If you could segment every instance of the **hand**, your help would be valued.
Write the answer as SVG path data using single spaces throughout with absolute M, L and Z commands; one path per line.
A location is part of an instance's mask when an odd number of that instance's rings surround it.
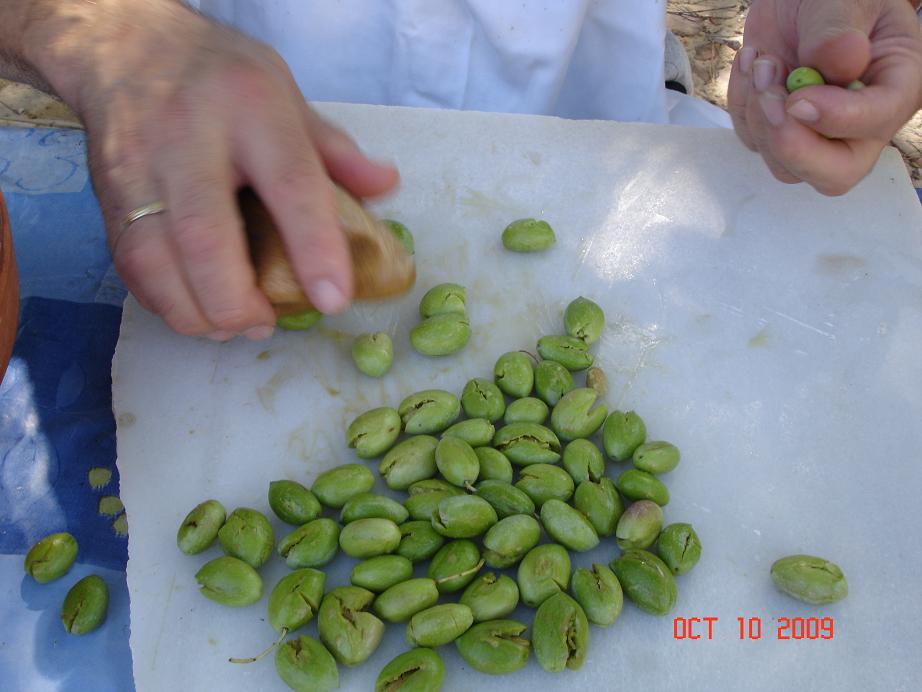
M 95 190 L 103 209 L 116 268 L 137 299 L 179 333 L 225 340 L 240 332 L 252 338 L 268 338 L 275 323 L 274 311 L 257 287 L 236 202 L 236 191 L 245 184 L 253 187 L 276 219 L 298 278 L 313 303 L 324 313 L 346 308 L 352 293 L 351 257 L 332 202 L 330 177 L 360 197 L 383 193 L 397 184 L 397 170 L 368 160 L 345 134 L 324 121 L 306 104 L 283 60 L 271 49 L 204 18 L 172 0 L 98 0 L 94 3 L 54 1 L 69 11 L 44 22 L 40 30 L 57 50 L 43 75 L 84 120 L 88 134 L 89 157 Z M 165 202 L 166 213 L 144 217 L 124 229 L 123 221 L 128 211 L 156 200 Z
M 733 63 L 727 101 L 737 134 L 747 147 L 760 153 L 774 176 L 785 183 L 807 182 L 824 195 L 843 195 L 873 169 L 882 149 L 922 105 L 922 38 L 918 19 L 907 0 L 754 0 L 747 19 L 743 46 Z M 784 85 L 788 72 L 798 66 L 813 66 L 823 74 L 828 85 L 805 87 L 789 95 Z M 860 78 L 867 86 L 858 92 L 841 88 Z

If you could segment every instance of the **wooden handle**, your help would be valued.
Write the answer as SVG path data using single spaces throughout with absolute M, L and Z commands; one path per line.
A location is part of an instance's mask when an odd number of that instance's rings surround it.
M 343 189 L 336 185 L 334 195 L 341 226 L 346 235 L 352 259 L 353 279 L 353 295 L 356 300 L 381 299 L 403 294 L 411 288 L 415 281 L 415 262 L 394 234 L 382 223 L 366 211 L 359 202 Z M 303 291 L 290 263 L 284 243 L 269 212 L 251 189 L 244 189 L 238 197 L 246 228 L 252 261 L 257 273 L 257 284 L 267 297 L 280 317 L 315 308 Z

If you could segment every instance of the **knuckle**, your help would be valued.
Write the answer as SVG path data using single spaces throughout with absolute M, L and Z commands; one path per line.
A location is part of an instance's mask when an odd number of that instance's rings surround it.
M 190 261 L 199 261 L 211 259 L 220 252 L 224 244 L 224 229 L 220 227 L 213 217 L 197 211 L 189 211 L 177 214 L 172 220 L 172 232 L 177 245 Z
M 113 260 L 117 270 L 120 274 L 135 280 L 141 277 L 160 274 L 170 263 L 170 258 L 157 250 L 153 245 L 153 241 L 143 234 L 127 232 L 120 236 L 113 256 Z
M 219 330 L 233 332 L 240 332 L 256 324 L 257 320 L 243 306 L 236 304 L 222 304 L 215 306 L 206 308 L 206 316 L 211 324 Z
M 319 168 L 307 164 L 302 161 L 294 161 L 280 167 L 276 172 L 270 185 L 274 195 L 280 204 L 297 208 L 314 208 L 324 200 L 318 199 L 319 191 L 324 189 L 325 175 Z
M 172 330 L 181 335 L 186 336 L 200 336 L 212 332 L 211 326 L 205 320 L 198 318 L 188 310 L 174 302 L 164 306 L 162 309 L 156 311 Z
M 275 79 L 269 71 L 256 62 L 240 60 L 225 67 L 222 79 L 225 89 L 244 103 L 257 104 L 273 103 L 276 88 Z

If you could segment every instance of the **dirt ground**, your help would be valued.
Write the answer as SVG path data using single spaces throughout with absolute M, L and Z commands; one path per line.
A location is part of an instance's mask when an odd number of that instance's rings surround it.
M 668 26 L 683 42 L 691 59 L 697 95 L 722 107 L 726 107 L 726 92 L 731 63 L 736 52 L 741 46 L 745 19 L 751 0 L 668 0 Z M 78 120 L 60 101 L 25 86 L 0 80 L 0 121 L 62 127 L 80 127 Z M 902 153 L 915 186 L 922 188 L 922 110 L 894 138 L 893 143 Z

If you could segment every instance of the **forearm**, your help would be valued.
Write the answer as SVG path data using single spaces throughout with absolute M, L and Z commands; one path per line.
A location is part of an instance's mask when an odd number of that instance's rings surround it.
M 27 35 L 41 3 L 30 0 L 4 0 L 0 5 L 0 78 L 27 83 L 44 90 L 49 90 L 49 85 L 26 55 Z
M 26 82 L 46 91 L 57 94 L 77 110 L 81 110 L 81 95 L 87 85 L 100 86 L 94 83 L 104 71 L 107 80 L 131 78 L 126 74 L 119 74 L 119 55 L 139 34 L 144 32 L 153 24 L 168 26 L 170 22 L 181 21 L 188 10 L 180 0 L 1 0 L 0 5 L 0 77 Z

